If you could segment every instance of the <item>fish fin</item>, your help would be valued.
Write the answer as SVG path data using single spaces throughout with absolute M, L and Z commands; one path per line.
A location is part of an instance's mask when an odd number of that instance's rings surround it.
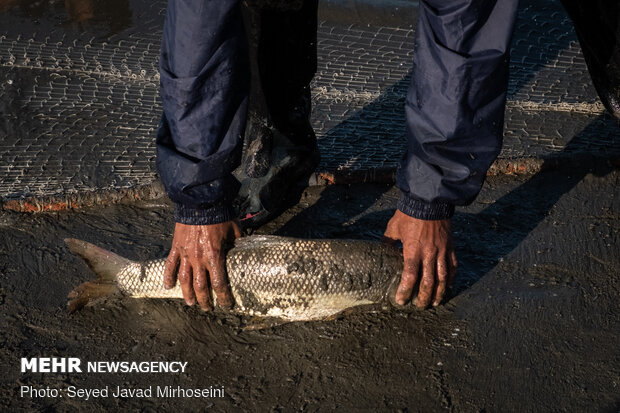
M 69 293 L 68 298 L 67 309 L 71 313 L 80 309 L 93 300 L 115 294 L 119 291 L 115 283 L 117 274 L 128 265 L 132 263 L 132 261 L 87 242 L 75 239 L 65 239 L 64 241 L 72 252 L 84 259 L 89 268 L 97 275 L 97 279 L 83 283 Z
M 279 326 L 285 324 L 289 323 L 289 321 L 278 318 L 272 317 L 260 317 L 252 317 L 248 322 L 242 329 L 244 331 L 256 331 Z
M 338 311 L 334 312 L 334 313 L 321 318 L 321 321 L 332 321 L 346 317 L 360 311 L 355 307 L 350 307 L 352 308 L 348 308 Z
M 95 245 L 81 240 L 69 238 L 64 240 L 67 245 L 72 252 L 84 259 L 89 268 L 101 279 L 107 282 L 111 282 L 115 281 L 117 274 L 124 268 L 132 263 L 132 261 Z
M 369 303 L 367 304 L 363 304 L 343 309 L 344 310 L 336 311 L 329 315 L 325 316 L 320 319 L 322 321 L 332 321 L 348 317 L 354 314 L 365 313 L 371 313 L 378 312 L 381 308 L 378 303 Z
M 88 281 L 81 284 L 69 293 L 68 297 L 69 299 L 67 303 L 67 312 L 72 313 L 82 308 L 93 301 L 97 299 L 103 298 L 114 295 L 120 291 L 114 283 L 103 283 L 98 279 L 94 281 Z

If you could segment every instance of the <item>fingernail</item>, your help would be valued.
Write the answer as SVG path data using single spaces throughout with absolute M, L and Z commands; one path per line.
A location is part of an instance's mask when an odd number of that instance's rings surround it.
M 432 303 L 433 307 L 435 307 L 439 306 L 440 302 L 441 301 L 436 301 Z
M 196 302 L 196 300 L 194 299 L 190 300 L 186 300 L 186 304 L 189 306 L 193 306 Z

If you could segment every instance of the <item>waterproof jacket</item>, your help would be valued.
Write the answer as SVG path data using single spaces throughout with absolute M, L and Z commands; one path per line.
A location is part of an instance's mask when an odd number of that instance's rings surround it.
M 403 193 L 397 207 L 403 212 L 418 219 L 444 219 L 453 216 L 455 205 L 465 205 L 473 201 L 481 189 L 487 170 L 500 151 L 508 77 L 509 48 L 517 9 L 517 0 L 459 1 L 427 0 L 420 2 L 412 78 L 405 105 L 407 148 L 397 172 L 397 185 Z M 247 116 L 250 87 L 250 68 L 247 38 L 239 1 L 170 0 L 167 7 L 160 61 L 163 113 L 157 136 L 157 167 L 169 197 L 175 202 L 175 221 L 187 224 L 214 224 L 234 218 L 231 205 L 240 185 L 230 174 L 239 164 Z

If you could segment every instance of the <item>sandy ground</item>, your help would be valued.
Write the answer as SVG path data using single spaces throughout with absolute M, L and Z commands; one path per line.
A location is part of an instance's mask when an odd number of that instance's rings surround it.
M 287 324 L 258 331 L 240 329 L 248 321 L 226 314 L 207 314 L 176 301 L 121 299 L 108 300 L 69 316 L 64 309 L 65 297 L 72 288 L 92 276 L 86 266 L 66 249 L 61 240 L 69 236 L 81 238 L 139 260 L 164 256 L 169 248 L 173 223 L 167 201 L 96 208 L 82 211 L 31 215 L 4 212 L 0 216 L 0 360 L 2 364 L 0 411 L 79 411 L 178 411 L 210 408 L 214 411 L 326 411 L 357 408 L 379 411 L 530 412 L 568 411 L 615 412 L 620 406 L 620 367 L 618 303 L 620 172 L 611 165 L 600 164 L 593 170 L 558 170 L 529 177 L 500 177 L 491 179 L 474 205 L 459 209 L 454 219 L 455 243 L 460 263 L 460 275 L 454 298 L 438 309 L 401 311 L 387 310 L 356 312 L 332 321 Z M 300 203 L 259 232 L 311 237 L 379 239 L 399 195 L 395 187 L 367 186 L 314 187 L 306 191 Z M 188 361 L 186 374 L 62 374 L 20 373 L 20 357 L 79 357 L 83 360 Z M 225 397 L 208 399 L 120 398 L 75 399 L 18 397 L 22 385 L 38 388 L 79 388 L 171 386 L 189 388 L 225 387 Z

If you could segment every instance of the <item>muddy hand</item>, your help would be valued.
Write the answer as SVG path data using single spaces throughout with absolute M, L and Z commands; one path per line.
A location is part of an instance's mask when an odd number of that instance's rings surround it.
M 164 279 L 164 286 L 168 289 L 173 288 L 178 278 L 186 303 L 191 306 L 197 302 L 205 311 L 214 308 L 211 299 L 211 290 L 216 294 L 218 306 L 222 308 L 231 308 L 233 304 L 233 299 L 227 279 L 225 263 L 226 245 L 241 235 L 240 229 L 232 220 L 218 224 L 210 225 L 188 225 L 177 223 L 175 229 L 171 250 L 165 264 Z
M 443 298 L 447 287 L 452 285 L 456 276 L 457 262 L 453 247 L 450 219 L 429 221 L 413 218 L 397 210 L 389 222 L 384 235 L 386 242 L 393 243 L 400 239 L 403 245 L 404 267 L 400 283 L 397 289 L 395 298 L 396 304 L 405 305 L 412 297 L 415 285 L 419 282 L 419 288 L 416 302 L 416 306 L 423 308 L 427 307 L 432 302 L 433 306 L 439 305 Z

